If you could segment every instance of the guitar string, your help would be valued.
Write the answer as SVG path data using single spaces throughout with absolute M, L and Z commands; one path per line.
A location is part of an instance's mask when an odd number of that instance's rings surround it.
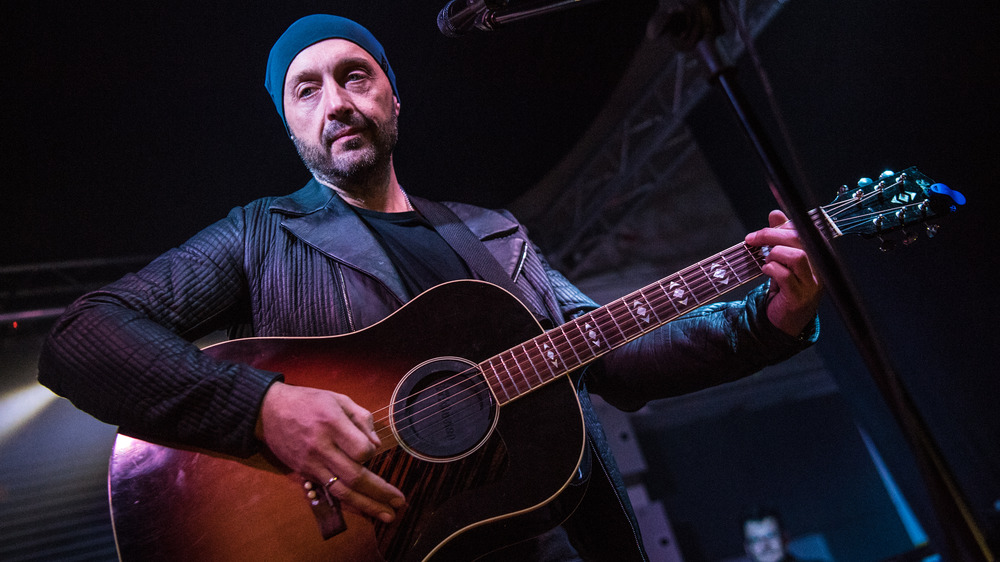
M 698 282 L 688 284 L 689 294 L 696 293 L 703 298 L 707 296 L 713 299 L 724 291 L 720 291 L 705 272 L 706 266 L 718 261 L 718 257 L 724 259 L 734 276 L 740 279 L 740 273 L 746 275 L 747 271 L 753 271 L 754 275 L 746 280 L 759 276 L 759 265 L 753 270 L 746 269 L 748 258 L 742 254 L 750 255 L 749 259 L 753 260 L 752 251 L 744 244 L 739 244 L 713 257 L 688 267 L 674 275 L 670 278 L 679 278 L 696 270 L 703 275 L 698 277 Z M 639 329 L 639 331 L 629 334 L 624 332 L 621 325 L 616 321 L 616 317 L 608 311 L 611 307 L 624 308 L 628 309 L 627 301 L 640 298 L 650 305 L 655 316 L 655 309 L 659 306 L 664 306 L 665 302 L 670 304 L 670 308 L 664 307 L 667 312 L 676 312 L 676 307 L 662 290 L 662 285 L 652 298 L 645 294 L 640 290 L 614 301 L 604 308 L 609 315 L 607 319 L 599 321 L 594 318 L 595 324 L 602 333 L 612 329 L 620 333 L 622 337 L 605 338 L 609 342 L 613 340 L 624 342 L 640 335 L 648 330 Z M 514 378 L 515 373 L 511 373 L 505 366 L 517 395 L 527 392 L 573 369 L 560 368 L 558 373 L 554 373 L 548 380 L 544 380 L 540 374 L 536 374 L 539 378 L 539 383 L 534 385 L 529 382 L 525 370 L 520 367 L 522 361 L 534 366 L 538 361 L 544 361 L 543 357 L 525 348 L 534 339 L 498 355 L 496 357 L 506 354 L 511 355 L 517 367 L 518 374 L 522 377 L 527 388 L 522 390 L 522 386 Z M 486 386 L 486 393 L 489 389 L 489 383 L 485 379 L 485 373 L 479 373 L 478 364 L 477 366 L 455 374 L 425 389 L 423 393 L 425 397 L 418 400 L 415 404 L 426 401 L 434 401 L 440 396 L 467 381 L 470 373 L 475 372 L 482 375 L 480 379 Z M 397 423 L 397 431 L 419 424 L 426 420 L 428 416 L 421 419 L 415 419 L 417 415 L 421 414 L 436 405 L 432 403 L 428 408 L 414 412 L 401 420 L 411 422 L 410 425 L 401 427 Z M 582 335 L 574 335 L 568 338 L 565 330 L 560 330 L 570 347 L 581 344 Z M 428 390 L 440 385 L 454 382 L 459 381 L 444 389 L 440 389 L 435 393 L 427 393 Z M 556 352 L 563 352 L 559 357 L 561 362 L 566 349 L 561 349 L 560 345 L 549 338 L 555 348 Z M 618 311 L 618 319 L 633 320 L 631 311 L 627 316 Z M 380 413 L 394 407 L 399 403 L 380 409 L 374 413 Z M 525 352 L 520 356 L 524 360 L 519 360 L 516 349 L 520 348 Z M 389 417 L 379 418 L 378 422 L 384 423 Z M 659 283 L 655 283 L 643 289 L 652 289 Z M 494 358 L 490 358 L 482 363 L 490 362 Z M 696 296 L 696 305 L 701 304 Z M 563 328 L 573 323 L 569 323 L 559 328 Z M 473 394 L 468 397 L 473 398 L 478 397 Z M 391 432 L 391 427 L 383 426 L 387 429 Z M 737 272 L 736 267 L 744 268 Z M 664 323 L 658 319 L 658 325 Z M 736 262 L 735 267 L 729 262 Z M 676 314 L 667 317 L 672 319 Z M 528 373 L 535 370 L 529 368 Z M 620 344 L 614 343 L 615 348 Z M 596 358 L 598 354 L 588 360 Z M 481 386 L 480 383 L 473 386 Z M 744 283 L 741 279 L 740 285 Z
M 511 356 L 512 360 L 513 358 L 516 364 L 518 361 L 518 357 L 516 354 L 516 348 L 512 348 L 512 349 L 502 353 L 494 357 L 499 357 L 506 354 Z M 703 283 L 699 285 L 693 285 L 692 292 L 697 291 L 703 289 L 703 287 L 711 285 L 710 281 L 707 283 Z M 535 355 L 535 354 L 525 349 L 525 354 L 529 356 L 529 361 L 532 361 L 530 357 Z M 624 300 L 627 298 L 637 298 L 634 296 L 640 294 L 637 292 L 631 295 L 618 300 Z M 600 324 L 600 327 L 606 329 L 611 325 L 605 322 L 605 323 Z M 525 342 L 520 346 L 517 347 L 522 347 L 526 345 L 533 340 L 529 340 L 529 342 Z M 648 296 L 642 295 L 643 299 L 648 299 Z M 573 323 L 569 323 L 559 328 L 563 328 L 568 325 Z M 736 247 L 735 250 L 740 250 L 743 248 Z M 696 266 L 688 269 L 697 269 L 697 264 Z M 493 358 L 483 362 L 485 363 L 493 359 Z M 516 380 L 514 382 L 515 386 L 517 386 Z M 440 382 L 436 384 L 443 384 Z M 507 370 L 509 373 L 509 369 L 504 369 Z M 731 254 L 734 252 L 728 252 Z M 654 302 L 649 304 L 655 304 Z M 575 335 L 574 338 L 578 338 Z M 660 298 L 659 296 L 656 298 Z M 557 345 L 557 349 L 559 349 L 558 347 Z M 446 382 L 448 381 L 441 381 Z M 732 258 L 732 256 L 729 257 Z M 554 344 L 556 343 L 552 342 Z M 500 362 L 503 363 L 503 361 Z
M 854 197 L 830 204 L 821 208 L 828 211 L 832 209 L 848 211 L 855 207 L 861 209 L 874 198 L 888 199 L 905 180 L 897 175 L 894 182 L 888 185 L 866 192 L 860 189 L 854 193 L 860 193 L 860 197 Z M 886 215 L 885 211 L 872 210 L 866 213 L 840 220 L 845 224 L 845 228 L 853 229 L 859 226 L 873 221 L 876 217 Z M 905 212 L 923 204 L 926 198 L 921 198 L 921 200 L 896 206 L 905 215 Z M 904 221 L 900 220 L 900 226 L 905 226 Z
M 656 296 L 652 299 L 640 290 L 618 300 L 617 305 L 618 308 L 624 307 L 627 308 L 627 301 L 634 299 L 641 298 L 647 302 L 653 309 L 653 314 L 657 316 L 657 326 L 661 325 L 665 322 L 656 315 L 656 307 L 662 305 L 665 298 L 669 303 L 670 299 L 664 295 L 660 295 L 658 290 Z M 729 268 L 736 277 L 740 281 L 740 285 L 760 275 L 759 264 L 758 267 L 750 270 L 746 270 L 747 262 L 740 260 L 735 268 L 732 264 L 729 264 Z M 752 250 L 744 244 L 740 244 L 733 247 L 717 256 L 722 258 L 728 264 L 730 260 L 726 260 L 727 254 L 730 259 L 734 258 L 734 254 L 746 253 L 750 260 L 756 261 L 754 252 L 760 249 L 755 248 Z M 606 321 L 597 323 L 598 327 L 606 330 L 613 325 L 622 335 L 625 341 L 642 334 L 645 330 L 640 329 L 639 333 L 633 334 L 627 334 L 622 330 L 620 325 L 616 322 L 613 314 L 609 313 L 610 323 Z M 544 357 L 539 357 L 533 352 L 524 347 L 531 342 L 527 342 L 511 350 L 504 352 L 514 356 L 516 348 L 521 348 L 525 353 L 525 360 L 530 366 L 536 363 L 540 360 L 544 361 Z M 698 284 L 692 285 L 689 292 L 694 293 L 705 290 L 705 288 L 710 286 L 716 292 L 715 296 L 709 293 L 709 296 L 714 299 L 720 292 L 712 281 L 706 275 L 707 282 L 702 281 Z M 524 379 L 528 387 L 528 390 L 521 390 L 520 386 L 506 367 L 505 370 L 507 370 L 516 391 L 515 394 L 519 395 L 524 392 L 529 391 L 534 388 L 528 380 L 524 369 L 518 369 L 519 373 Z M 679 274 L 671 277 L 682 277 L 684 272 L 696 271 L 705 272 L 705 265 L 713 263 L 716 261 L 713 257 L 688 267 Z M 451 380 L 460 379 L 464 382 L 464 376 L 471 372 L 479 371 L 478 366 L 474 369 L 469 369 L 437 384 L 444 384 Z M 569 349 L 575 354 L 573 350 L 574 342 L 568 338 L 566 333 L 563 329 L 566 325 L 560 327 L 559 331 L 570 345 Z M 745 275 L 749 271 L 753 274 L 748 276 L 746 280 L 740 279 L 740 271 L 735 270 L 737 266 L 743 268 L 742 271 Z M 475 383 L 474 386 L 479 386 L 486 385 L 488 390 L 489 384 L 485 379 L 485 373 L 480 373 L 484 378 L 478 379 L 481 383 Z M 563 368 L 559 373 L 554 373 L 553 379 L 572 370 Z M 434 400 L 437 396 L 432 394 L 419 400 L 416 403 L 427 400 Z M 549 339 L 555 347 L 556 352 L 560 351 L 560 346 L 550 338 Z M 547 381 L 541 379 L 541 375 L 535 373 L 539 378 L 539 384 L 545 384 Z M 520 364 L 516 355 L 513 357 L 515 364 Z M 416 414 L 420 414 L 424 410 L 420 410 L 409 417 L 414 418 Z M 476 394 L 472 393 L 468 398 L 477 398 Z M 614 302 L 604 308 L 609 308 L 617 304 Z M 572 338 L 578 340 L 579 336 L 573 334 Z M 417 420 L 412 423 L 417 424 L 425 420 Z M 654 284 L 643 289 L 651 289 L 655 284 Z M 492 358 L 483 362 L 485 363 L 491 362 Z M 464 401 L 464 399 L 451 405 L 454 405 Z M 672 304 L 670 305 L 674 308 L 676 313 L 676 307 Z M 746 256 L 739 259 L 745 260 Z M 662 290 L 662 280 L 660 283 Z M 567 350 L 563 349 L 561 351 L 565 352 Z M 529 372 L 535 371 L 533 368 Z M 702 279 L 699 275 L 699 281 Z M 618 316 L 622 316 L 620 312 Z M 385 421 L 384 417 L 381 421 Z M 575 343 L 579 344 L 579 341 Z
M 660 295 L 658 291 L 655 299 L 651 299 L 646 295 L 642 294 L 640 290 L 619 300 L 622 301 L 629 300 L 632 298 L 636 298 L 641 297 L 649 303 L 653 307 L 660 305 L 662 305 L 665 295 Z M 691 285 L 691 292 L 704 291 L 705 288 L 711 286 L 714 292 L 719 293 L 715 289 L 714 284 L 709 280 L 706 282 Z M 620 331 L 620 327 L 614 322 L 615 318 L 610 316 L 611 322 L 604 321 L 600 322 L 595 322 L 599 329 L 606 331 L 614 324 L 616 329 Z M 457 374 L 449 379 L 445 379 L 431 386 L 439 386 L 442 384 L 446 384 L 453 380 L 460 379 L 469 372 L 474 370 L 478 370 L 478 364 L 476 369 L 470 369 Z M 745 245 L 738 245 L 719 256 L 725 257 L 725 254 L 729 254 L 730 261 L 733 259 L 733 254 L 746 251 Z M 530 364 L 537 360 L 532 358 L 538 355 L 524 348 L 524 353 L 521 357 Z M 516 352 L 517 347 L 512 350 L 510 350 L 499 355 L 510 354 L 515 363 L 519 365 L 520 362 Z M 704 267 L 704 263 L 710 263 L 711 259 L 709 260 L 705 260 L 699 264 L 687 268 L 688 271 L 692 270 L 696 270 L 700 268 L 699 266 Z M 518 368 L 519 374 L 525 377 L 525 384 L 527 384 L 529 390 L 533 387 L 526 377 L 522 369 Z M 524 392 L 520 387 L 516 380 L 511 379 L 518 394 Z M 565 354 L 566 349 L 561 349 L 560 345 L 550 339 L 555 346 L 557 351 L 561 351 Z M 623 334 L 627 340 L 640 334 L 632 334 L 631 336 L 627 334 Z M 433 400 L 436 396 L 432 394 L 423 400 Z M 574 342 L 571 340 L 567 338 L 567 343 L 573 346 Z M 743 267 L 747 264 L 742 264 L 737 261 L 737 266 Z M 572 338 L 578 340 L 581 338 L 577 335 L 573 335 Z M 740 272 L 736 271 L 732 271 L 737 278 Z M 513 373 L 509 372 L 511 370 L 504 368 L 508 371 L 509 376 L 513 377 Z M 522 348 L 530 342 L 526 342 L 518 347 Z M 564 338 L 566 338 L 565 330 L 560 330 L 563 334 Z M 563 374 L 566 370 L 565 369 L 556 375 L 557 376 Z M 619 307 L 627 305 L 624 303 L 618 303 Z M 755 272 L 755 276 L 759 275 L 759 270 Z M 614 305 L 616 303 L 611 303 L 609 307 Z M 491 359 L 483 362 L 486 363 L 493 359 Z M 539 382 L 545 383 L 544 379 Z M 449 387 L 444 390 L 448 390 L 452 387 Z M 743 273 L 745 274 L 746 270 L 744 269 Z M 714 298 L 715 295 L 709 295 Z M 384 411 L 389 408 L 383 408 Z M 652 285 L 646 289 L 653 287 Z M 581 342 L 577 341 L 578 345 Z M 384 417 L 383 419 L 379 421 L 384 421 Z
M 640 290 L 619 300 L 617 304 L 618 308 L 625 306 L 627 307 L 627 301 L 638 297 L 636 296 L 642 297 L 645 301 L 652 306 L 662 304 L 663 296 L 656 296 L 655 299 L 651 299 Z M 741 281 L 740 285 L 760 275 L 759 267 L 752 270 L 747 270 L 744 266 L 749 265 L 745 262 L 739 262 L 736 264 L 742 268 L 742 272 L 745 274 L 749 271 L 752 273 L 746 280 L 739 279 L 739 273 L 735 267 L 729 266 L 735 276 Z M 609 328 L 612 324 L 621 332 L 625 340 L 627 340 L 632 337 L 636 337 L 644 332 L 641 329 L 638 334 L 628 335 L 623 332 L 617 322 L 614 322 L 614 316 L 610 316 L 612 323 L 604 322 L 602 325 L 605 329 Z M 537 354 L 524 348 L 529 343 L 527 342 L 518 346 L 518 347 L 523 349 L 527 355 L 526 360 L 530 365 L 540 360 L 544 360 L 544 358 L 538 358 Z M 755 248 L 752 250 L 744 245 L 737 245 L 734 249 L 738 251 L 741 250 L 745 251 L 750 257 L 750 259 L 756 261 L 756 257 L 752 254 L 759 249 Z M 714 290 L 714 285 L 709 279 L 708 283 L 703 282 L 693 286 L 692 291 L 704 290 L 704 288 L 711 284 Z M 693 270 L 704 269 L 704 264 L 713 262 L 711 258 L 709 260 L 705 260 L 686 269 Z M 474 387 L 480 387 L 484 385 L 488 388 L 489 384 L 484 378 L 480 378 L 477 383 L 474 383 Z M 573 369 L 561 369 L 559 373 L 552 378 L 555 378 Z M 524 377 L 530 391 L 533 387 L 527 381 L 526 373 L 522 372 L 520 374 Z M 733 252 L 728 251 L 720 254 L 719 256 L 725 258 L 727 253 L 731 259 Z M 521 391 L 516 381 L 512 381 L 518 394 L 525 391 Z M 573 342 L 568 339 L 564 331 L 563 332 L 563 336 L 572 347 Z M 550 339 L 558 352 L 560 350 L 560 346 Z M 463 372 L 466 374 L 472 371 L 478 371 L 478 369 L 470 369 Z M 472 392 L 468 398 L 474 398 L 477 396 Z M 658 322 L 657 326 L 663 324 L 658 317 Z M 655 284 L 643 289 L 651 289 Z M 608 305 L 610 307 L 616 304 L 615 302 Z M 518 363 L 517 358 L 514 356 L 515 363 Z M 423 420 L 419 420 L 413 423 L 419 423 Z M 510 353 L 513 351 L 509 350 L 504 353 Z M 713 298 L 718 295 L 709 295 Z M 432 399 L 435 397 L 431 396 L 427 399 Z M 485 363 L 491 361 L 492 359 L 483 362 Z M 542 383 L 547 382 L 540 379 Z M 660 283 L 662 289 L 662 280 Z M 573 350 L 571 346 L 569 350 Z M 532 359 L 533 356 L 537 359 Z M 573 337 L 579 339 L 575 336 Z M 518 369 L 522 371 L 523 369 Z
M 450 407 L 455 408 L 460 407 L 461 403 L 471 399 L 480 399 L 482 394 L 489 394 L 489 384 L 481 373 L 476 369 L 470 369 L 464 373 L 475 372 L 483 377 L 477 377 L 476 381 L 465 390 L 466 397 L 458 401 L 451 401 Z M 445 423 L 455 423 L 459 421 L 453 413 L 449 415 L 448 422 L 442 421 L 432 423 L 421 429 L 422 433 L 433 439 L 433 432 L 440 430 Z M 397 431 L 402 431 L 416 425 L 425 423 L 436 411 L 417 420 L 417 416 L 426 410 L 401 418 L 410 422 L 410 425 L 397 426 Z M 378 437 L 385 438 L 392 434 L 392 428 L 384 425 Z M 550 380 L 567 373 L 571 370 L 563 368 L 559 374 Z M 468 414 L 459 419 L 463 420 L 475 415 L 475 411 Z M 518 393 L 527 392 L 518 389 Z M 432 395 L 426 399 L 433 399 Z M 531 386 L 528 390 L 535 388 Z
M 485 373 L 479 373 L 478 364 L 475 368 L 471 368 L 466 370 L 427 388 L 431 388 L 434 386 L 439 386 L 455 380 L 460 380 L 459 385 L 466 381 L 466 376 L 470 373 L 475 372 L 478 374 L 482 374 L 483 378 L 477 379 L 488 386 L 489 384 L 485 379 Z M 520 375 L 525 378 L 525 382 L 529 385 L 527 390 L 522 390 L 520 385 L 512 378 L 512 382 L 518 394 L 525 392 L 540 385 L 531 386 L 527 381 L 526 374 L 523 369 L 518 369 Z M 527 362 L 530 366 L 539 359 L 532 359 L 538 355 L 525 349 L 526 354 L 523 361 L 519 361 L 517 357 L 514 358 L 515 363 Z M 409 420 L 406 418 L 401 418 L 405 421 L 412 421 L 411 425 L 420 423 L 424 421 L 423 419 L 415 419 L 417 414 L 418 415 L 422 413 L 426 410 L 419 410 L 408 416 Z M 424 401 L 433 401 L 445 391 L 442 391 L 435 394 L 428 394 L 426 398 L 422 398 L 414 404 Z M 562 368 L 558 373 L 554 373 L 553 379 L 573 369 Z M 605 330 L 609 329 L 614 320 L 615 319 L 611 318 L 612 322 L 603 322 L 600 326 Z M 709 283 L 704 283 L 701 285 L 694 285 L 693 290 L 703 289 L 702 285 L 706 285 Z M 552 343 L 556 346 L 557 351 L 560 350 L 560 346 L 553 341 Z M 411 426 L 396 426 L 401 430 Z M 567 339 L 567 343 L 571 345 L 574 343 L 571 339 Z M 651 300 L 650 305 L 654 307 L 656 303 Z M 447 391 L 451 389 L 456 385 L 453 385 L 444 390 Z M 657 296 L 656 301 L 665 298 Z M 580 336 L 574 336 L 574 339 L 580 340 Z M 527 342 L 518 347 L 523 347 L 529 343 Z M 545 383 L 546 381 L 540 379 L 539 383 Z M 630 337 L 635 337 L 640 334 L 634 334 Z M 384 422 L 386 418 L 382 418 L 380 421 Z M 514 373 L 508 373 L 513 377 Z M 469 397 L 476 397 L 474 394 Z M 757 275 L 759 275 L 759 271 L 758 269 Z M 561 350 L 565 353 L 564 349 Z M 483 362 L 486 363 L 490 360 Z M 382 409 L 386 410 L 387 408 Z
M 876 211 L 860 215 L 852 216 L 850 219 L 843 221 L 847 228 L 853 229 L 865 224 L 873 223 L 878 217 L 885 216 L 886 213 Z M 912 211 L 916 208 L 915 212 L 919 213 L 919 207 L 923 202 L 918 202 L 904 205 L 899 208 L 901 212 Z M 885 228 L 887 233 L 898 227 L 909 226 L 903 222 L 905 221 L 905 214 L 903 219 L 898 219 L 900 224 L 886 225 Z
M 604 335 L 604 331 L 613 327 L 622 337 L 614 336 L 616 342 L 610 347 L 616 347 L 655 328 L 644 330 L 640 328 L 638 333 L 629 335 L 625 332 L 610 309 L 614 307 L 629 310 L 628 301 L 640 298 L 650 306 L 652 314 L 657 317 L 657 327 L 680 315 L 680 313 L 669 316 L 667 321 L 663 321 L 657 313 L 659 307 L 664 305 L 664 301 L 677 311 L 676 306 L 666 294 L 660 295 L 664 291 L 663 282 L 676 278 L 685 281 L 684 277 L 694 271 L 704 274 L 705 280 L 698 276 L 698 281 L 693 285 L 685 283 L 688 287 L 688 293 L 698 294 L 710 287 L 716 291 L 715 295 L 708 294 L 711 300 L 723 293 L 729 291 L 720 291 L 705 272 L 705 265 L 714 263 L 717 258 L 722 258 L 739 282 L 735 287 L 750 281 L 760 275 L 758 258 L 753 254 L 761 249 L 743 244 L 738 244 L 710 258 L 696 263 L 665 279 L 623 297 L 598 310 L 602 310 L 608 314 L 608 319 L 598 322 L 596 313 L 592 318 L 600 331 L 605 342 L 612 341 Z M 524 351 L 523 361 L 534 367 L 539 361 L 545 362 L 545 358 L 525 348 L 533 341 L 537 345 L 540 336 L 486 360 L 480 364 L 491 363 L 495 358 L 499 359 L 512 383 L 516 397 L 569 372 L 574 369 L 559 368 L 557 373 L 546 381 L 536 369 L 529 369 L 528 372 L 534 372 L 539 379 L 539 383 L 533 386 L 528 379 L 527 372 L 519 365 L 523 362 L 518 360 L 516 349 L 520 348 Z M 491 388 L 490 384 L 486 378 L 488 375 L 480 371 L 479 364 L 442 380 L 432 385 L 421 394 L 427 395 L 410 406 L 429 401 L 434 401 L 445 392 L 449 392 L 457 386 L 468 383 L 470 374 L 475 372 L 476 379 L 465 391 L 468 395 L 459 401 L 450 403 L 453 407 L 469 399 L 478 398 L 481 393 L 478 388 L 484 388 L 482 394 L 488 394 Z M 572 322 L 567 323 L 554 330 L 557 334 L 561 334 L 568 346 L 563 348 L 550 337 L 550 333 L 543 334 L 552 343 L 561 363 L 565 365 L 562 355 L 567 351 L 571 351 L 577 357 L 579 365 L 583 364 L 575 350 L 582 349 L 581 343 L 591 347 L 585 342 L 580 342 L 583 338 L 582 334 L 572 334 L 573 330 L 567 332 L 566 328 L 571 325 L 578 328 L 577 332 L 582 331 L 579 326 L 579 319 Z M 821 207 L 835 221 L 837 215 L 856 206 L 861 206 L 857 200 L 849 200 Z M 527 389 L 523 390 L 501 357 L 505 354 L 509 354 L 517 367 L 518 374 L 523 378 Z M 397 430 L 409 428 L 424 422 L 429 416 L 415 420 L 416 416 L 435 406 L 436 402 L 400 420 L 412 422 L 407 426 L 400 428 L 397 423 Z M 661 289 L 651 298 L 642 291 L 648 289 L 653 289 L 656 285 Z M 506 391 L 507 385 L 499 380 L 499 373 L 490 365 L 497 377 L 500 386 L 509 397 L 510 393 Z M 739 256 L 740 260 L 735 267 L 731 264 L 728 259 L 743 253 L 747 256 Z M 427 393 L 427 391 L 443 384 L 452 385 L 436 392 Z M 861 198 L 861 202 L 881 195 L 876 193 L 866 195 Z M 823 218 L 814 210 L 811 217 L 817 222 Z M 379 409 L 376 413 L 386 412 L 399 403 Z M 629 319 L 632 315 L 630 311 L 627 316 L 619 312 L 619 318 Z M 855 223 L 867 222 L 867 218 L 854 218 Z M 740 277 L 740 271 L 745 274 L 753 273 L 744 280 Z M 388 415 L 377 420 L 382 423 L 386 422 Z M 393 432 L 391 427 L 384 424 L 383 429 Z M 591 357 L 588 361 L 600 356 L 601 352 Z M 747 269 L 751 263 L 758 267 Z M 702 304 L 696 298 L 697 306 Z M 737 267 L 744 268 L 738 272 Z M 671 311 L 665 307 L 667 314 Z M 548 365 L 546 369 L 553 370 Z M 621 343 L 616 343 L 620 338 Z

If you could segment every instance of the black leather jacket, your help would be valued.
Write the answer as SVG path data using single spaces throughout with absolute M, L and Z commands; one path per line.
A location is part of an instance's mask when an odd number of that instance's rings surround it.
M 94 416 L 129 433 L 180 442 L 242 456 L 253 454 L 261 445 L 253 436 L 257 413 L 267 387 L 281 375 L 208 359 L 191 342 L 218 329 L 227 329 L 231 336 L 303 336 L 340 334 L 363 328 L 384 318 L 404 303 L 407 295 L 387 256 L 354 212 L 328 188 L 313 181 L 291 196 L 260 199 L 238 209 L 139 271 L 76 301 L 58 322 L 44 347 L 39 366 L 39 381 Z M 765 291 L 759 288 L 742 301 L 705 307 L 621 348 L 593 366 L 578 386 L 595 461 L 592 484 L 579 510 L 566 525 L 600 559 L 643 559 L 641 540 L 625 488 L 587 394 L 588 388 L 623 409 L 636 409 L 650 399 L 685 393 L 749 374 L 800 351 L 815 338 L 816 330 L 796 340 L 770 325 L 761 311 Z M 524 228 L 506 213 L 460 204 L 448 204 L 518 284 L 535 296 L 528 305 L 536 314 L 557 323 L 597 306 L 546 264 L 528 239 Z

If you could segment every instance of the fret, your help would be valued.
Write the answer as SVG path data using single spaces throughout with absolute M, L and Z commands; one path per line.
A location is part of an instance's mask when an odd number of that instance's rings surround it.
M 582 365 L 584 361 L 577 352 L 576 348 L 570 340 L 566 330 L 567 325 L 564 325 L 552 330 L 548 334 L 550 335 L 554 333 L 561 335 L 567 347 L 574 355 L 576 359 L 576 362 L 574 366 Z M 553 343 L 557 349 L 560 347 L 553 342 Z M 575 328 L 576 320 L 570 323 L 573 323 Z
M 747 277 L 739 279 L 741 283 L 745 283 L 759 275 L 759 271 L 760 265 L 755 255 L 749 246 L 745 244 L 734 246 L 735 252 L 730 254 L 732 258 L 739 261 L 740 265 L 743 266 L 744 272 Z
M 579 358 L 581 364 L 590 360 L 596 357 L 601 353 L 601 349 L 596 349 L 587 334 L 591 331 L 590 327 L 593 322 L 590 313 L 582 316 L 565 326 L 564 336 L 570 347 Z M 595 332 L 595 336 L 599 335 Z
M 755 265 L 754 276 L 755 277 L 761 273 L 761 269 L 765 262 L 766 262 L 765 249 L 761 247 L 752 247 L 745 245 L 743 247 L 745 252 L 753 264 Z
M 687 289 L 687 293 L 694 301 L 695 305 L 700 305 L 703 300 L 699 300 L 699 294 L 697 290 L 692 290 L 687 278 L 683 274 L 680 278 L 684 285 Z M 688 274 L 693 271 L 693 267 L 689 268 Z
M 722 260 L 726 263 L 736 282 L 731 285 L 726 284 L 726 290 L 728 291 L 745 283 L 749 280 L 753 278 L 753 264 L 748 264 L 746 258 L 736 245 L 732 249 L 722 256 Z
M 689 286 L 682 275 L 679 274 L 674 276 L 681 282 L 671 281 L 663 290 L 670 300 L 679 314 L 691 307 L 689 300 L 694 299 L 695 304 L 700 304 L 695 295 L 691 294 Z
M 491 388 L 494 388 L 494 393 L 499 401 L 501 399 L 500 392 L 501 390 L 503 393 L 504 402 L 510 400 L 511 398 L 510 394 L 500 377 L 500 375 L 493 363 L 493 359 L 499 359 L 499 356 L 487 360 L 483 365 L 479 366 L 482 373 L 486 374 L 488 370 L 493 375 L 491 376 L 487 375 L 486 378 Z M 494 384 L 493 379 L 497 382 Z
M 540 372 L 539 366 L 546 363 L 534 340 L 531 340 L 520 346 L 524 351 L 526 360 L 530 368 L 524 374 L 526 381 L 528 378 L 528 374 L 534 374 L 538 385 L 544 384 L 545 380 Z M 529 344 L 533 349 L 529 349 Z
M 594 318 L 596 310 L 578 320 L 575 324 L 577 328 L 591 352 L 595 357 L 605 352 L 609 347 L 606 339 L 600 327 Z
M 509 351 L 497 356 L 500 360 L 508 379 L 511 387 L 515 396 L 519 395 L 521 391 L 507 362 L 504 358 L 505 355 L 513 361 L 512 351 Z
M 627 297 L 629 303 L 627 307 L 635 322 L 644 333 L 649 328 L 661 323 L 659 316 L 656 313 L 654 307 L 650 305 L 644 294 L 640 290 Z
M 729 276 L 730 273 L 736 280 L 736 285 L 741 285 L 744 281 L 740 276 L 738 268 L 741 264 L 739 263 L 733 264 L 725 255 L 730 252 L 719 253 L 718 257 L 724 265 L 724 266 L 728 271 L 725 282 L 723 284 L 727 286 L 726 291 L 730 289 L 728 286 L 731 280 Z
M 528 379 L 527 372 L 517 354 L 518 348 L 527 355 L 527 351 L 523 344 L 522 344 L 509 351 L 510 356 L 516 368 L 516 373 L 514 374 L 520 376 L 514 379 L 522 381 L 527 385 L 527 389 L 521 390 L 520 384 L 518 387 L 519 392 L 526 392 L 531 390 L 534 387 Z M 526 357 L 529 367 L 531 364 L 530 357 Z
M 629 334 L 625 332 L 617 318 L 624 318 L 628 316 L 627 309 L 622 300 L 618 299 L 610 303 L 602 309 L 594 312 L 604 311 L 610 319 L 615 328 L 621 336 L 620 340 L 613 340 L 609 338 L 609 343 L 612 347 L 616 347 L 630 339 Z M 623 307 L 626 308 L 626 313 L 616 312 L 615 309 L 619 309 Z
M 666 298 L 666 302 L 672 306 L 676 315 L 681 313 L 683 309 L 678 307 L 672 295 L 671 286 L 675 283 L 672 281 L 667 285 L 663 284 L 671 278 L 666 278 L 656 283 L 656 284 Z
M 646 329 L 652 329 L 664 324 L 677 317 L 680 312 L 674 302 L 668 296 L 663 286 L 659 283 L 655 283 L 641 290 L 646 303 L 648 304 L 655 317 L 655 321 Z M 646 291 L 653 291 L 652 298 L 646 297 Z
M 562 359 L 558 354 L 553 345 L 551 340 L 542 342 L 543 339 L 548 340 L 544 335 L 532 339 L 540 355 L 540 362 L 545 364 L 553 378 L 562 373 L 563 363 Z
M 713 263 L 708 270 L 700 261 L 697 266 L 708 282 L 707 285 L 702 285 L 704 293 L 708 293 L 707 288 L 711 288 L 715 293 L 717 295 L 723 293 L 718 286 L 715 274 L 719 271 L 719 267 L 717 263 Z

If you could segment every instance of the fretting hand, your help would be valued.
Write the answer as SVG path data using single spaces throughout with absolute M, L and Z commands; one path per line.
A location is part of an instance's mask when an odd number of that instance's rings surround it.
M 771 246 L 762 270 L 771 280 L 766 312 L 769 320 L 777 327 L 789 335 L 798 336 L 814 318 L 817 311 L 822 291 L 821 283 L 814 273 L 802 242 L 792 224 L 781 211 L 775 210 L 769 214 L 769 227 L 748 234 L 745 239 L 746 244 L 754 246 Z

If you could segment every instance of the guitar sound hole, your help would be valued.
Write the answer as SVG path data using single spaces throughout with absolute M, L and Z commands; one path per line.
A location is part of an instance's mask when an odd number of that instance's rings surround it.
M 456 358 L 433 359 L 417 367 L 401 381 L 394 395 L 392 404 L 392 425 L 401 444 L 414 455 L 429 460 L 452 460 L 469 454 L 485 441 L 495 421 L 496 409 L 488 384 L 473 364 Z

